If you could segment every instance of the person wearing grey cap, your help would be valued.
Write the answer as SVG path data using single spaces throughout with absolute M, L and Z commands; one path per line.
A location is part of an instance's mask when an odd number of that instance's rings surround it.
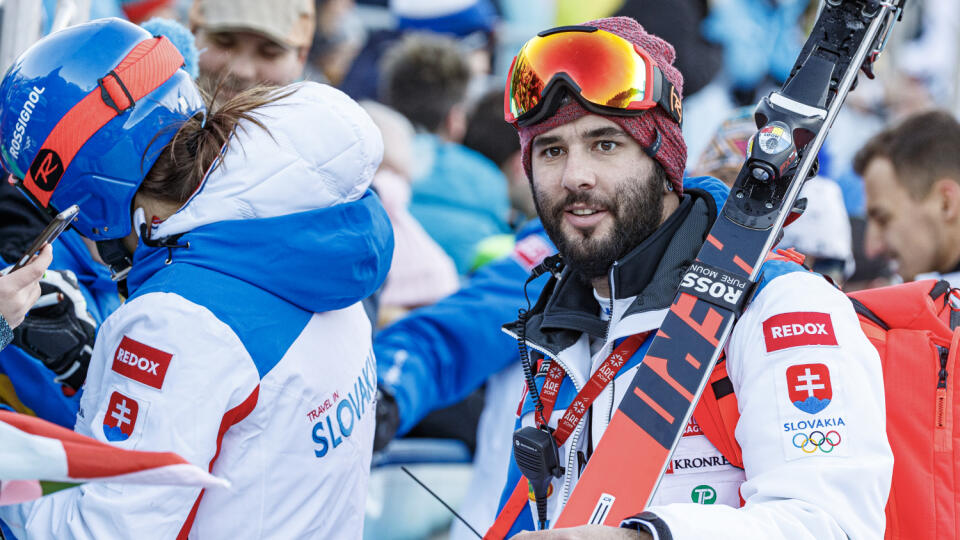
M 228 100 L 241 91 L 259 84 L 284 86 L 301 78 L 316 25 L 314 0 L 274 0 L 270 2 L 259 0 L 195 0 L 190 13 L 190 27 L 196 38 L 199 51 L 199 83 L 201 87 L 215 94 L 218 101 Z

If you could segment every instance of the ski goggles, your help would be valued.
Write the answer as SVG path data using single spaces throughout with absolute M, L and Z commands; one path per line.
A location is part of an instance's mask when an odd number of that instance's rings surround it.
M 561 86 L 578 96 L 586 109 L 599 114 L 631 116 L 659 106 L 679 125 L 682 121 L 682 107 L 680 95 L 646 51 L 618 35 L 590 26 L 564 26 L 543 31 L 526 43 L 514 59 L 508 76 L 504 99 L 505 120 L 521 127 L 537 123 L 552 115 L 561 104 L 563 92 L 554 91 Z

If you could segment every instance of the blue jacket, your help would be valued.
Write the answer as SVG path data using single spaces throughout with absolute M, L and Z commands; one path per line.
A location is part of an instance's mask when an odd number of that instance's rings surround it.
M 415 140 L 416 149 L 428 170 L 413 179 L 410 212 L 430 235 L 453 260 L 460 275 L 467 274 L 473 262 L 477 243 L 490 236 L 510 232 L 508 219 L 509 207 L 506 178 L 492 162 L 480 154 L 461 145 L 444 141 L 433 135 L 420 133 Z

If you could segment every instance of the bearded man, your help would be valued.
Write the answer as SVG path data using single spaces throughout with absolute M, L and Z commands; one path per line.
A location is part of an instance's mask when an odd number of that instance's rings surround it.
M 766 263 L 750 304 L 732 331 L 720 366 L 728 375 L 719 387 L 735 394 L 739 408 L 735 442 L 742 447 L 742 463 L 732 464 L 699 427 L 694 414 L 648 507 L 631 509 L 638 514 L 615 528 L 597 526 L 545 531 L 560 515 L 643 359 L 676 294 L 681 276 L 697 255 L 726 196 L 726 187 L 714 178 L 683 179 L 686 148 L 680 128 L 682 77 L 673 65 L 674 49 L 629 18 L 610 18 L 542 32 L 521 48 L 509 75 L 506 117 L 519 131 L 524 166 L 531 183 L 539 217 L 563 258 L 533 309 L 505 329 L 523 338 L 535 361 L 540 360 L 536 380 L 541 396 L 547 379 L 551 403 L 541 411 L 530 394 L 525 392 L 516 425 L 547 428 L 558 444 L 559 476 L 553 477 L 542 507 L 513 463 L 491 539 L 526 531 L 521 538 L 767 538 L 881 538 L 893 460 L 886 436 L 881 368 L 877 353 L 864 336 L 849 300 L 821 277 L 788 260 Z M 649 459 L 630 448 L 618 452 L 635 460 Z M 572 422 L 558 427 L 568 408 L 574 412 Z M 614 350 L 629 360 L 612 362 Z

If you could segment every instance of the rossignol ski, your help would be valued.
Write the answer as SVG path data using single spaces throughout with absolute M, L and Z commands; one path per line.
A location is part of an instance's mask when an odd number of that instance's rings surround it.
M 872 78 L 871 69 L 903 7 L 905 0 L 825 0 L 815 25 L 782 89 L 762 99 L 754 115 L 759 129 L 748 148 L 747 158 L 726 202 L 697 257 L 682 278 L 678 294 L 634 378 L 554 527 L 568 527 L 591 523 L 614 525 L 647 507 L 738 316 L 745 308 L 765 257 L 780 238 L 782 226 L 791 214 L 802 211 L 804 200 L 795 206 L 803 182 L 814 169 L 816 155 L 860 69 Z

